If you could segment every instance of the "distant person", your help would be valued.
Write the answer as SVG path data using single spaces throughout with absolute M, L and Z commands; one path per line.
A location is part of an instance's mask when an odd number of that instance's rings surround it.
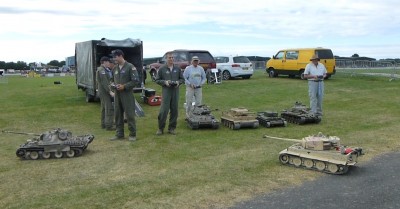
M 112 85 L 115 90 L 114 104 L 115 112 L 116 134 L 111 140 L 116 140 L 124 138 L 124 113 L 127 120 L 129 132 L 129 141 L 136 141 L 136 136 L 135 109 L 135 99 L 133 93 L 133 89 L 140 81 L 138 73 L 134 65 L 128 62 L 124 58 L 124 54 L 122 50 L 118 49 L 112 51 L 112 56 L 116 63 L 116 65 L 113 70 L 113 74 Z
M 192 104 L 194 101 L 196 106 L 203 104 L 202 103 L 202 86 L 207 80 L 205 72 L 202 66 L 198 65 L 199 63 L 199 59 L 196 55 L 192 57 L 191 65 L 187 66 L 183 74 L 184 80 L 185 78 L 186 92 L 186 118 L 188 118 L 189 114 L 193 107 L 192 108 Z
M 168 133 L 175 135 L 176 131 L 178 114 L 179 92 L 179 86 L 184 83 L 184 79 L 180 67 L 173 65 L 174 58 L 172 53 L 167 53 L 167 63 L 159 68 L 158 72 L 155 79 L 156 83 L 162 86 L 162 102 L 159 113 L 158 118 L 158 130 L 155 135 L 159 135 L 163 134 L 167 118 L 169 112 L 170 114 L 168 129 Z
M 116 130 L 113 128 L 114 120 L 114 108 L 112 103 L 114 99 L 114 92 L 110 88 L 110 84 L 112 77 L 112 70 L 110 61 L 110 57 L 103 56 L 100 60 L 101 66 L 97 68 L 96 77 L 97 87 L 100 99 L 101 105 L 101 128 L 108 130 Z
M 304 78 L 308 78 L 308 87 L 309 87 L 308 91 L 310 99 L 310 104 L 311 112 L 316 116 L 322 116 L 322 105 L 324 93 L 324 78 L 326 77 L 327 71 L 325 67 L 322 63 L 318 62 L 321 61 L 317 55 L 313 55 L 310 60 L 311 61 L 306 67 L 304 73 Z

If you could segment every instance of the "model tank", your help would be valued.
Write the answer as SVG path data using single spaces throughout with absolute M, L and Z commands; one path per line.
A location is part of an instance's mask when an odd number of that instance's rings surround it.
M 269 111 L 264 111 L 262 112 L 258 112 L 257 115 L 256 119 L 260 122 L 258 123 L 263 126 L 268 128 L 271 127 L 275 127 L 282 126 L 286 127 L 287 125 L 287 123 L 285 119 L 281 117 L 279 117 L 277 112 Z
M 219 127 L 219 121 L 215 119 L 215 118 L 211 113 L 211 109 L 206 105 L 200 105 L 196 106 L 193 106 L 192 110 L 189 112 L 189 116 L 186 121 L 187 121 L 188 125 L 191 129 L 208 128 L 218 129 Z
M 355 165 L 359 156 L 364 154 L 362 148 L 358 147 L 349 147 L 341 145 L 339 137 L 333 136 L 326 136 L 319 132 L 318 134 L 305 137 L 302 140 L 273 137 L 265 135 L 264 138 L 269 138 L 290 141 L 297 143 L 287 148 L 279 153 L 279 159 L 282 164 L 291 165 L 297 167 L 302 167 L 308 169 L 316 170 L 327 173 L 334 174 L 343 174 L 347 172 L 349 167 Z
M 257 117 L 256 113 L 248 111 L 248 109 L 242 108 L 232 108 L 228 111 L 224 112 L 222 112 L 221 119 L 221 123 L 231 129 L 236 130 L 242 128 L 258 128 L 259 124 L 259 121 L 255 118 Z
M 19 157 L 23 159 L 30 159 L 35 160 L 40 158 L 47 159 L 51 157 L 57 158 L 61 158 L 64 156 L 71 158 L 73 157 L 80 156 L 87 147 L 89 143 L 93 141 L 95 135 L 72 136 L 72 132 L 58 128 L 53 130 L 48 131 L 41 134 L 24 133 L 20 132 L 4 131 L 2 132 L 27 135 L 31 135 L 36 136 L 28 140 L 17 149 L 16 154 Z
M 311 114 L 310 108 L 307 107 L 300 102 L 296 102 L 294 106 L 291 109 L 287 110 L 283 110 L 281 113 L 281 117 L 285 119 L 289 122 L 297 124 L 317 123 L 321 122 L 321 117 L 317 116 L 312 113 Z

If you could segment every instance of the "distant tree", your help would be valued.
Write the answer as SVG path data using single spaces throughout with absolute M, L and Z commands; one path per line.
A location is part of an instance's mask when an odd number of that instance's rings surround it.
M 61 61 L 60 64 L 59 68 L 60 67 L 65 66 L 66 62 L 65 61 Z
M 5 69 L 6 63 L 4 61 L 0 61 L 0 69 Z
M 18 70 L 23 70 L 28 69 L 28 65 L 24 62 L 22 61 L 18 61 L 15 65 L 15 69 Z
M 46 64 L 52 66 L 62 67 L 62 65 L 60 65 L 60 62 L 56 60 L 53 60 L 48 63 Z
M 356 53 L 354 54 L 350 57 L 357 58 L 360 56 Z

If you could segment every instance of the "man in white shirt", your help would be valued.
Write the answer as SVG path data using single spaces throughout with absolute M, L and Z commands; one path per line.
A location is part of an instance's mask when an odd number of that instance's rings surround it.
M 322 116 L 322 104 L 324 93 L 324 83 L 323 81 L 326 76 L 327 71 L 325 67 L 322 63 L 318 62 L 321 61 L 317 55 L 313 55 L 310 60 L 311 61 L 306 67 L 304 73 L 304 78 L 308 79 L 308 80 L 310 103 L 311 112 L 316 116 Z

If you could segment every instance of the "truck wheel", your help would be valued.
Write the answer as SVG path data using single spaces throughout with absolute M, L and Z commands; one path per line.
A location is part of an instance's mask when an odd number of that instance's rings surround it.
M 301 79 L 304 80 L 305 80 L 304 74 L 304 70 L 300 70 L 299 74 Z
M 277 75 L 274 70 L 270 70 L 269 72 L 269 76 L 270 78 L 277 77 Z

